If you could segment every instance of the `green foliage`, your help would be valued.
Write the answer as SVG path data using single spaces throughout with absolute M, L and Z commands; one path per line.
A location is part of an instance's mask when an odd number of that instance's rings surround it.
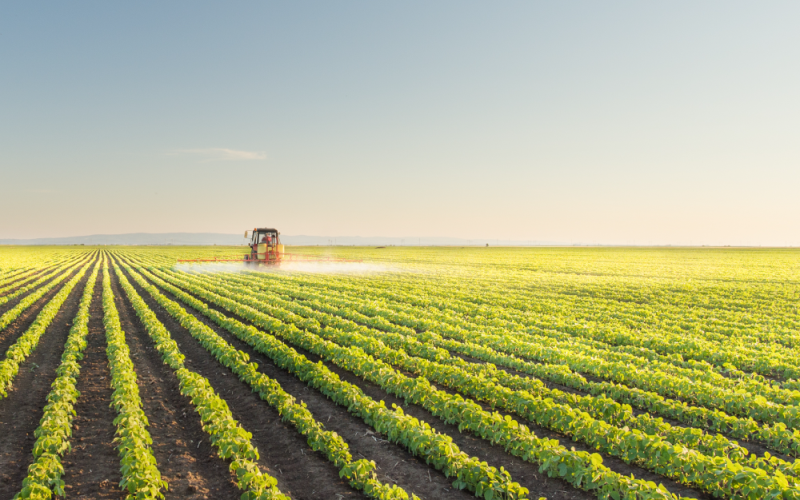
M 150 274 L 152 279 L 180 299 L 212 319 L 271 358 L 276 364 L 290 370 L 311 385 L 358 414 L 390 440 L 404 445 L 450 477 L 455 477 L 454 487 L 467 488 L 483 497 L 490 491 L 499 498 L 513 498 L 527 494 L 514 492 L 525 489 L 513 483 L 507 471 L 495 468 L 463 454 L 449 437 L 433 432 L 427 424 L 408 417 L 397 407 L 392 413 L 381 403 L 376 403 L 364 397 L 359 389 L 342 381 L 322 365 L 313 364 L 278 340 L 252 327 L 248 327 L 209 308 L 205 304 Z M 200 286 L 191 288 L 193 293 L 253 320 L 258 324 L 269 324 L 269 331 L 276 332 L 302 347 L 361 375 L 358 365 L 371 359 L 359 350 L 343 350 L 334 344 L 315 337 L 226 298 L 206 291 Z M 528 429 L 523 427 L 529 438 L 518 443 L 528 454 L 522 453 L 523 458 L 532 459 L 548 452 L 581 457 L 587 468 L 596 467 L 599 472 L 594 474 L 598 483 L 584 483 L 583 478 L 588 474 L 576 473 L 575 483 L 588 489 L 613 490 L 629 489 L 630 484 L 642 484 L 645 494 L 637 498 L 672 498 L 670 494 L 654 484 L 650 487 L 643 482 L 617 475 L 602 465 L 593 464 L 589 454 L 569 451 L 558 445 L 556 441 L 536 438 Z M 470 414 L 457 417 L 463 422 L 473 417 L 476 428 L 499 436 L 503 424 L 475 405 Z M 442 413 L 430 401 L 445 400 L 464 401 L 457 396 L 453 397 L 441 391 L 434 391 L 434 399 L 426 399 L 432 394 L 421 394 L 417 401 L 437 415 Z M 386 374 L 393 373 L 391 380 L 407 379 L 393 370 L 379 369 L 379 383 L 386 380 Z M 389 391 L 404 397 L 410 396 L 415 388 L 409 387 L 404 391 L 400 384 L 395 384 Z M 341 352 L 341 358 L 330 357 L 332 352 Z

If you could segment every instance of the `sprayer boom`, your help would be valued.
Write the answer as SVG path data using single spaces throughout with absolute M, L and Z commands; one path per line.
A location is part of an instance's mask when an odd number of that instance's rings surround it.
M 203 259 L 177 259 L 180 263 L 203 262 L 214 262 L 219 263 L 226 262 L 249 263 L 276 264 L 282 262 L 363 262 L 362 260 L 358 260 L 320 256 L 312 256 L 300 254 L 293 254 L 283 253 L 280 258 L 275 261 L 265 262 L 261 262 L 257 259 L 253 260 L 247 259 L 248 255 L 233 257 L 218 257 Z

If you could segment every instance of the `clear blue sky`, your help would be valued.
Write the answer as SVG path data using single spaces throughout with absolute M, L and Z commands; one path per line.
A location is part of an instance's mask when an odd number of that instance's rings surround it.
M 181 2 L 4 2 L 0 11 L 0 239 L 128 232 L 239 232 L 257 225 L 277 226 L 286 234 L 474 237 L 594 243 L 800 245 L 800 2 Z

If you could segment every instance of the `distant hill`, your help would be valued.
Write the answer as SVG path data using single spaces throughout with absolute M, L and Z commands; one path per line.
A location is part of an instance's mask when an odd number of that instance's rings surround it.
M 212 245 L 240 245 L 246 242 L 240 233 L 235 235 L 216 233 L 129 233 L 125 234 L 102 234 L 70 237 L 23 239 L 0 239 L 0 244 L 5 245 L 73 245 L 77 244 L 94 245 Z
M 292 245 L 326 245 L 333 244 L 337 245 L 374 246 L 464 246 L 473 245 L 477 246 L 492 245 L 521 246 L 554 245 L 554 242 L 489 239 L 468 239 L 441 237 L 371 237 L 349 236 L 315 236 L 299 235 L 293 236 L 281 235 L 282 242 Z
M 69 237 L 25 239 L 0 239 L 0 245 L 170 245 L 244 245 L 246 241 L 241 234 L 203 233 L 128 233 L 126 234 L 105 234 Z M 282 243 L 289 245 L 299 245 L 396 246 L 414 246 L 418 245 L 433 246 L 464 246 L 473 245 L 477 246 L 492 245 L 527 246 L 558 244 L 554 242 L 484 239 L 468 239 L 437 237 L 383 237 L 335 236 L 281 235 Z

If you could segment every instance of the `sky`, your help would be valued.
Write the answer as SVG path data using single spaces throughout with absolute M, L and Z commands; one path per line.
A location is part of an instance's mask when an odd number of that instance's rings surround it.
M 484 238 L 595 244 L 800 245 L 800 2 L 536 2 L 416 1 L 398 2 L 44 2 L 0 3 L 0 239 L 139 232 L 200 232 L 239 233 L 256 226 L 273 226 L 290 235 Z

